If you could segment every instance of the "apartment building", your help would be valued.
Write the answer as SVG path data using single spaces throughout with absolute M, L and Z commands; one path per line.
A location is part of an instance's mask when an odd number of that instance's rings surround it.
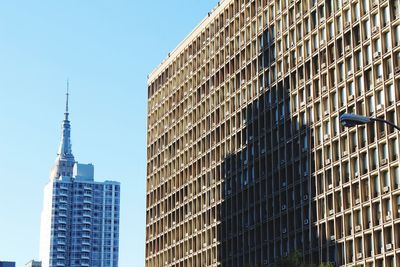
M 148 77 L 147 205 L 146 216 L 146 266 L 270 266 L 293 250 L 300 249 L 306 263 L 332 262 L 339 266 L 362 264 L 366 266 L 400 266 L 400 194 L 399 133 L 384 125 L 374 124 L 347 129 L 340 126 L 339 117 L 345 112 L 380 117 L 398 123 L 400 118 L 400 6 L 399 0 L 362 0 L 358 1 L 342 0 L 226 0 L 220 2 L 207 16 Z

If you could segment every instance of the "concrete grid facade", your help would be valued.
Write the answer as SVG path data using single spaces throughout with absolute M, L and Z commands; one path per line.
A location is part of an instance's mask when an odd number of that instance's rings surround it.
M 398 123 L 400 118 L 400 1 L 351 0 L 305 1 L 227 0 L 221 2 L 148 77 L 148 136 L 146 236 L 146 266 L 272 266 L 274 261 L 299 248 L 307 262 L 334 262 L 338 265 L 400 266 L 400 180 L 398 132 L 379 124 L 346 129 L 339 124 L 339 116 L 345 112 L 377 116 Z

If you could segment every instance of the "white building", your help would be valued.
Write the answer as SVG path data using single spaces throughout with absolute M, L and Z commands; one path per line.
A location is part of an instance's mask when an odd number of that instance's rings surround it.
M 68 107 L 68 92 L 65 116 L 62 127 L 62 137 L 57 156 L 50 174 L 50 179 L 44 190 L 44 202 L 41 220 L 40 253 L 40 258 L 43 267 L 64 266 L 72 267 L 91 266 L 114 267 L 118 266 L 120 188 L 120 183 L 111 181 L 99 182 L 94 182 L 94 166 L 90 164 L 80 164 L 75 161 L 71 148 L 70 125 Z

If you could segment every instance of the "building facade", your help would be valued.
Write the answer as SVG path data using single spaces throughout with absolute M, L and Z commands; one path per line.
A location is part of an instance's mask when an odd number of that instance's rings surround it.
M 70 126 L 68 107 L 68 93 L 67 95 L 67 107 L 62 128 L 62 139 L 58 151 L 58 155 L 51 171 L 50 179 L 44 190 L 44 203 L 41 221 L 40 259 L 43 267 L 64 266 L 89 266 L 114 267 L 118 266 L 119 240 L 119 218 L 120 196 L 120 183 L 112 181 L 98 182 L 94 181 L 94 165 L 76 163 L 71 149 Z
M 4 261 L 0 261 L 0 267 L 15 267 L 16 265 L 16 263 L 14 262 Z
M 300 250 L 305 261 L 311 263 L 332 262 L 339 266 L 361 264 L 365 266 L 400 266 L 400 194 L 399 133 L 381 124 L 371 124 L 348 129 L 340 126 L 339 117 L 346 112 L 383 118 L 398 123 L 400 118 L 400 6 L 398 0 L 327 0 L 223 0 L 208 15 L 148 77 L 147 195 L 146 226 L 146 266 L 271 266 L 292 251 Z

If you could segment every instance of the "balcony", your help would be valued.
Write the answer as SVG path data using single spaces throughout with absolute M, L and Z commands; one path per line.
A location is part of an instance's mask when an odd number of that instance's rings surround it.
M 92 224 L 90 219 L 84 218 L 83 217 L 82 223 L 90 225 Z
M 84 238 L 90 239 L 91 237 L 91 235 L 87 233 L 82 233 L 81 237 Z
M 66 237 L 65 233 L 60 233 L 60 231 L 57 235 L 57 238 L 62 238 L 62 239 L 66 238 Z
M 91 211 L 92 210 L 90 205 L 84 205 L 83 208 L 84 211 Z
M 60 190 L 59 192 L 59 196 L 62 196 L 67 197 L 68 195 L 68 194 L 67 190 Z
M 82 215 L 82 217 L 87 218 L 91 218 L 91 214 L 87 212 L 84 212 Z
M 83 201 L 84 204 L 92 204 L 92 199 L 87 197 L 85 197 Z
M 59 212 L 58 216 L 63 218 L 68 216 L 67 215 L 65 212 L 64 212 Z
M 82 229 L 82 231 L 89 232 L 91 232 L 91 228 L 88 226 L 83 226 Z

